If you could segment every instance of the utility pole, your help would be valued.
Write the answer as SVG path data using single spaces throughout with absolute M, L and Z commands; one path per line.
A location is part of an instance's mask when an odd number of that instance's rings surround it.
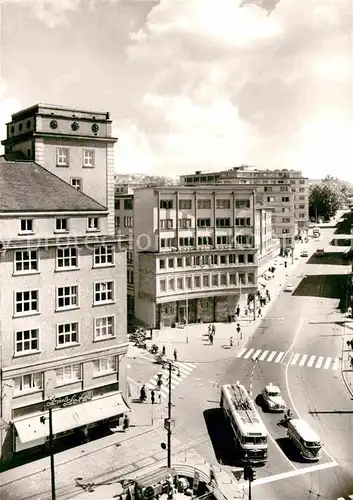
M 251 486 L 252 482 L 256 479 L 256 472 L 252 467 L 249 461 L 247 456 L 245 454 L 245 460 L 246 458 L 247 462 L 244 468 L 244 479 L 249 481 L 249 492 L 248 499 L 251 500 L 252 498 L 252 493 Z
M 55 472 L 54 454 L 53 443 L 53 430 L 52 413 L 52 409 L 56 402 L 54 398 L 48 400 L 45 404 L 45 406 L 48 410 L 49 416 L 49 447 L 50 459 L 51 481 L 51 496 L 52 500 L 56 500 Z M 40 416 L 40 422 L 45 425 L 46 418 L 45 416 Z
M 171 429 L 171 425 L 172 403 L 171 399 L 172 389 L 171 379 L 172 371 L 172 363 L 173 362 L 169 361 L 169 370 L 168 391 L 168 418 L 167 439 L 167 464 L 168 468 L 171 468 L 171 437 L 172 433 Z

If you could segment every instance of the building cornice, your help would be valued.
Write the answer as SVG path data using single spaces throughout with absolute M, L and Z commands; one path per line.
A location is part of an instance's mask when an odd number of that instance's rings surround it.
M 31 131 L 23 134 L 17 135 L 6 139 L 1 142 L 2 145 L 13 145 L 20 142 L 34 138 L 59 139 L 57 138 L 68 140 L 76 141 L 81 140 L 99 142 L 111 143 L 113 144 L 117 142 L 119 138 L 111 137 L 94 136 L 80 135 L 76 135 L 60 133 L 44 132 L 37 132 Z
M 87 235 L 83 236 L 63 236 L 44 238 L 28 238 L 6 239 L 2 239 L 0 242 L 0 255 L 8 249 L 23 248 L 45 248 L 61 246 L 84 246 L 88 247 L 100 244 L 128 243 L 128 238 L 123 235 L 122 236 L 116 235 L 112 236 L 108 235 Z
M 109 214 L 108 210 L 100 210 L 88 210 L 66 211 L 39 211 L 35 210 L 31 211 L 0 211 L 0 218 L 5 218 L 12 217 L 16 218 L 21 217 L 43 217 L 52 216 L 50 217 L 74 216 L 78 217 L 83 216 L 85 217 L 93 215 L 96 216 L 105 216 Z

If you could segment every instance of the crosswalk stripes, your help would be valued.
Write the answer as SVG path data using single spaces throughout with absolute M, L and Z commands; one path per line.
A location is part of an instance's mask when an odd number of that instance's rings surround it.
M 353 494 L 350 494 L 350 495 L 342 497 L 337 498 L 337 500 L 353 500 Z
M 196 368 L 196 364 L 187 362 L 175 361 L 173 363 L 173 367 L 171 375 L 171 386 L 172 390 L 176 388 L 186 377 L 190 375 L 192 371 Z M 163 375 L 161 376 L 162 382 L 161 390 L 157 392 L 160 393 L 161 400 L 168 399 L 169 370 L 167 364 L 161 371 Z M 157 390 L 157 384 L 158 376 L 156 373 L 149 381 L 146 385 L 146 388 L 150 390 Z
M 329 370 L 339 370 L 339 358 L 321 356 L 298 353 L 293 353 L 293 354 L 289 362 L 290 366 L 295 366 Z M 266 350 L 243 347 L 236 356 L 238 358 L 242 358 L 251 361 L 262 361 L 278 363 L 284 358 L 284 352 Z

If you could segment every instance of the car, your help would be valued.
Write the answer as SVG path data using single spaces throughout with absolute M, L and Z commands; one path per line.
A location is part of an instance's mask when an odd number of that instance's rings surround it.
M 308 251 L 305 249 L 303 249 L 300 254 L 301 257 L 308 257 Z
M 286 292 L 293 292 L 295 288 L 293 284 L 289 283 L 285 285 L 284 290 Z
M 309 227 L 311 229 L 315 227 L 315 224 L 311 223 L 310 222 Z
M 279 412 L 283 412 L 286 410 L 287 406 L 281 394 L 279 387 L 271 383 L 267 384 L 261 393 L 262 397 L 263 404 L 267 409 L 268 411 Z
M 316 254 L 319 258 L 320 257 L 324 256 L 325 253 L 323 248 L 318 248 L 316 252 Z

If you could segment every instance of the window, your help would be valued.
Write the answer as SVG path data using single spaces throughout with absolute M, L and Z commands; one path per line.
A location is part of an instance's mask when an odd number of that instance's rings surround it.
M 43 377 L 41 372 L 39 373 L 34 373 L 20 376 L 14 379 L 15 385 L 15 393 L 17 394 L 23 392 L 30 392 L 42 389 L 42 385 L 43 385 L 42 381 Z
M 74 364 L 72 365 L 67 365 L 56 369 L 56 384 L 57 386 L 71 383 L 79 381 L 82 379 L 82 364 Z
M 161 248 L 169 248 L 176 247 L 176 239 L 174 238 L 161 238 Z
M 183 238 L 179 238 L 179 244 L 181 247 L 186 246 L 194 246 L 194 238 L 190 237 L 187 237 Z
M 301 201 L 305 200 L 305 196 L 299 196 L 299 200 L 303 200 Z
M 57 326 L 57 347 L 58 347 L 70 344 L 74 344 L 78 343 L 78 324 L 78 322 L 71 323 L 59 324 Z
M 103 374 L 112 373 L 116 372 L 117 370 L 116 357 L 112 356 L 111 357 L 94 360 L 93 367 L 93 372 L 95 376 Z
M 168 268 L 174 268 L 174 258 L 169 258 L 168 261 Z
M 82 191 L 82 178 L 71 178 L 71 184 L 76 190 L 81 191 Z
M 120 199 L 115 199 L 115 210 L 120 210 Z
M 235 225 L 237 226 L 241 226 L 245 227 L 246 226 L 250 226 L 251 224 L 251 218 L 247 217 L 249 218 L 236 218 L 235 221 Z
M 272 192 L 272 187 L 270 186 L 265 186 L 264 191 L 267 192 Z
M 305 180 L 304 179 L 300 179 L 299 182 L 299 184 L 305 184 Z
M 299 188 L 299 192 L 302 193 L 306 190 L 303 188 Z
M 15 355 L 22 354 L 29 354 L 34 353 L 39 351 L 39 329 L 30 329 L 32 330 L 16 331 L 15 334 Z
M 241 245 L 248 245 L 252 244 L 252 237 L 247 235 L 237 235 L 236 238 L 236 244 Z
M 306 214 L 304 213 L 299 213 L 299 218 L 305 218 L 306 216 Z
M 161 269 L 165 269 L 166 265 L 165 267 L 165 261 L 164 259 L 160 259 L 159 262 L 159 268 Z
M 183 267 L 183 259 L 181 258 L 177 258 L 177 267 Z
M 197 202 L 197 208 L 200 209 L 211 209 L 211 199 L 198 199 Z
M 250 208 L 250 200 L 235 200 L 235 204 L 236 208 L 242 209 L 245 208 Z M 266 191 L 266 188 L 265 189 Z
M 64 269 L 62 268 L 68 269 L 77 268 L 78 266 L 78 251 L 76 247 L 68 247 L 66 248 L 58 248 L 57 251 L 57 268 Z
M 288 191 L 288 187 L 286 186 L 281 186 L 280 189 L 281 192 L 287 192 Z
M 248 260 L 248 264 L 253 263 L 254 263 L 254 255 L 252 254 L 248 254 L 247 258 Z
M 191 265 L 191 257 L 187 256 L 185 258 L 185 267 L 190 267 Z
M 236 285 L 236 277 L 234 273 L 230 273 L 229 276 L 229 284 L 232 285 Z
M 239 285 L 245 285 L 245 274 L 243 273 L 239 273 L 238 276 Z
M 66 218 L 57 218 L 55 221 L 55 231 L 58 232 L 68 232 L 68 219 Z
M 304 204 L 300 204 L 299 207 L 299 209 L 305 209 L 305 205 Z
M 195 288 L 200 288 L 201 286 L 201 281 L 200 276 L 195 276 L 194 279 L 194 284 Z
M 190 290 L 191 288 L 192 290 L 192 277 L 188 276 L 190 277 L 186 277 L 185 280 L 185 282 L 186 288 Z
M 244 264 L 245 262 L 245 255 L 243 254 L 239 254 L 238 257 L 238 264 Z
M 164 279 L 160 280 L 159 285 L 159 287 L 161 292 L 165 292 L 166 290 L 166 281 L 167 280 Z
M 133 217 L 131 216 L 128 216 L 124 217 L 124 227 L 133 227 Z
M 219 275 L 216 274 L 212 275 L 212 286 L 218 286 L 218 276 Z
M 175 289 L 175 282 L 174 278 L 172 278 L 168 280 L 168 287 L 169 291 L 174 291 Z
M 133 263 L 133 252 L 127 251 L 127 263 Z
M 209 218 L 198 218 L 197 221 L 197 226 L 200 227 L 210 227 L 211 225 L 211 219 Z
M 14 268 L 15 273 L 21 273 L 26 274 L 24 273 L 38 272 L 38 255 L 37 250 L 16 250 L 14 253 Z
M 286 218 L 282 218 L 282 223 L 290 223 L 290 218 L 284 217 Z
M 22 315 L 31 314 L 39 312 L 39 290 L 30 290 L 32 291 L 15 292 L 15 315 Z
M 78 307 L 78 286 L 74 285 L 74 286 L 57 287 L 57 309 L 65 309 L 74 308 Z
M 248 273 L 247 276 L 247 280 L 248 284 L 254 284 L 254 274 L 252 273 Z
M 125 199 L 124 202 L 124 210 L 133 210 L 133 200 L 131 199 Z
M 134 282 L 134 271 L 128 269 L 127 272 L 127 284 L 132 284 L 133 286 Z
M 225 265 L 227 263 L 226 259 L 226 255 L 221 255 L 219 256 L 220 260 L 220 265 Z
M 204 236 L 202 237 L 198 237 L 198 245 L 203 246 L 211 246 L 213 243 L 212 237 Z
M 227 275 L 225 274 L 221 274 L 220 277 L 220 282 L 221 286 L 226 286 L 227 284 Z
M 209 275 L 203 275 L 203 287 L 209 287 L 210 285 Z
M 267 202 L 274 202 L 275 200 L 275 198 L 273 197 L 267 197 Z
M 192 208 L 192 201 L 191 199 L 188 199 L 184 200 L 179 200 L 179 209 L 182 210 L 191 210 Z
M 34 232 L 34 223 L 33 219 L 21 219 L 20 222 L 20 233 L 23 234 L 29 234 Z
M 160 200 L 160 209 L 172 209 L 173 207 L 173 200 L 168 199 L 166 200 Z
M 113 265 L 114 261 L 113 246 L 109 245 L 104 245 L 102 246 L 98 246 L 94 248 L 94 266 L 100 266 Z M 127 252 L 127 254 L 128 254 L 132 253 L 131 252 Z M 127 259 L 129 262 L 128 258 L 128 255 L 127 255 Z
M 94 167 L 95 161 L 95 159 L 94 150 L 84 149 L 83 152 L 83 167 Z
M 216 202 L 216 208 L 219 209 L 230 209 L 230 200 L 228 199 L 217 199 Z
M 185 218 L 181 218 L 183 219 L 179 219 L 179 228 L 184 229 L 191 228 L 191 219 Z
M 282 202 L 289 202 L 289 197 L 282 197 Z
M 88 220 L 88 230 L 91 231 L 98 231 L 99 229 L 99 218 L 97 217 L 89 217 Z
M 236 262 L 236 255 L 234 254 L 229 254 L 228 256 L 229 264 L 235 264 Z
M 183 288 L 183 279 L 181 278 L 177 278 L 177 289 L 182 290 Z
M 228 236 L 217 236 L 217 245 L 228 245 L 232 243 L 232 239 Z
M 289 228 L 283 228 L 282 230 L 282 234 L 288 234 L 290 232 Z
M 114 337 L 115 333 L 115 321 L 114 316 L 108 316 L 106 317 L 94 318 L 94 340 L 100 340 L 108 338 Z
M 114 302 L 114 282 L 112 281 L 105 281 L 103 282 L 96 282 L 94 285 L 94 302 L 95 304 L 100 303 Z
M 230 227 L 230 218 L 216 218 L 216 227 Z
M 160 229 L 172 229 L 173 227 L 173 220 L 171 219 L 161 219 L 160 222 Z
M 213 255 L 212 257 L 211 255 L 211 260 L 213 265 L 218 265 L 218 255 Z
M 67 148 L 58 148 L 57 151 L 57 166 L 65 166 L 65 167 L 69 166 L 69 149 Z
M 120 217 L 115 217 L 115 228 L 119 228 L 120 226 Z

